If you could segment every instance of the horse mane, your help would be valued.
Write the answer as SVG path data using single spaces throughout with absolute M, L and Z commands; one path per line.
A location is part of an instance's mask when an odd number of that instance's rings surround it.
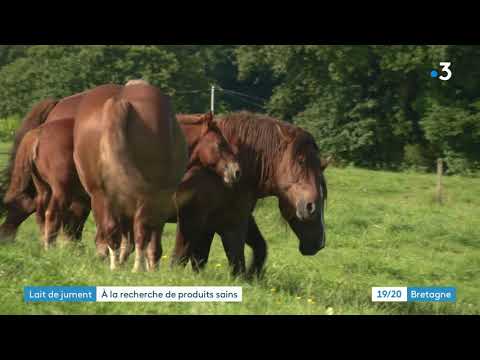
M 297 158 L 297 157 L 305 154 L 305 150 L 308 146 L 312 146 L 315 152 L 319 153 L 319 148 L 313 136 L 307 131 L 301 130 L 298 134 L 293 145 L 293 158 Z M 318 156 L 306 156 L 306 160 L 307 160 L 305 168 L 307 172 L 311 171 L 315 171 L 321 168 L 321 164 Z M 328 192 L 327 185 L 323 171 L 319 175 L 319 180 L 321 189 L 322 189 L 324 201 L 326 201 L 328 196 Z
M 18 149 L 21 142 L 27 132 L 39 126 L 45 122 L 49 114 L 59 101 L 55 99 L 49 98 L 35 104 L 30 112 L 25 117 L 22 121 L 20 128 L 16 132 L 13 145 L 10 151 L 10 156 L 7 165 L 0 174 L 0 198 L 3 199 L 8 189 Z M 6 210 L 2 201 L 1 200 L 0 211 L 0 215 L 3 215 Z
M 264 184 L 269 182 L 274 173 L 274 167 L 277 157 L 285 151 L 287 144 L 283 139 L 277 127 L 288 127 L 289 125 L 266 115 L 244 111 L 223 115 L 216 121 L 222 132 L 229 142 L 237 142 L 244 149 L 239 152 L 239 159 L 243 169 L 253 170 L 257 174 L 250 174 L 258 179 L 259 184 Z
M 299 156 L 304 155 L 307 161 L 305 167 L 305 171 L 313 171 L 320 168 L 320 163 L 317 156 L 310 156 L 309 151 L 313 148 L 317 153 L 319 148 L 313 136 L 306 131 L 292 124 L 279 120 L 267 115 L 242 111 L 220 116 L 215 120 L 228 142 L 237 142 L 242 149 L 239 154 L 239 158 L 242 168 L 257 172 L 251 175 L 258 179 L 258 184 L 265 184 L 271 182 L 279 156 L 285 152 L 288 144 L 282 132 L 289 134 L 292 139 L 292 161 L 295 161 Z M 326 184 L 322 174 L 320 181 L 326 196 Z

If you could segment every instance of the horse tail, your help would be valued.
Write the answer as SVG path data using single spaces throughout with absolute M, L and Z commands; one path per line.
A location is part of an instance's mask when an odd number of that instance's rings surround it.
M 23 139 L 29 131 L 38 127 L 45 122 L 49 114 L 59 101 L 57 100 L 49 98 L 34 105 L 32 109 L 25 117 L 22 121 L 20 128 L 16 132 L 13 145 L 10 150 L 10 156 L 7 165 L 0 173 L 0 199 L 4 198 L 8 189 L 9 189 L 13 170 L 16 160 L 17 152 L 19 151 L 19 147 Z M 7 209 L 4 202 L 0 202 L 0 217 L 6 213 Z
M 114 178 L 115 182 L 128 183 L 128 180 L 136 177 L 142 179 L 137 170 L 130 160 L 128 140 L 128 129 L 129 119 L 132 113 L 133 107 L 130 102 L 121 99 L 109 98 L 104 105 L 102 113 L 102 124 L 103 128 L 100 143 L 100 156 L 102 176 L 104 183 L 107 178 Z
M 38 138 L 38 129 L 35 129 L 28 132 L 23 138 L 17 149 L 17 153 L 12 168 L 10 183 L 3 200 L 4 204 L 9 204 L 26 191 L 32 180 L 32 176 L 33 162 L 36 157 L 39 139 Z

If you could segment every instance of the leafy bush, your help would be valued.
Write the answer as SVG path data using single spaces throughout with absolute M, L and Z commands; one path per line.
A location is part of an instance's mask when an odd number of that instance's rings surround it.
M 416 171 L 425 172 L 434 170 L 436 164 L 435 159 L 434 153 L 426 146 L 419 144 L 406 144 L 404 147 L 404 151 L 403 168 L 412 170 Z
M 452 150 L 446 150 L 445 153 L 445 158 L 447 166 L 446 174 L 453 174 L 469 176 L 474 176 L 479 175 L 480 171 L 480 162 L 469 159 L 463 154 L 456 152 Z

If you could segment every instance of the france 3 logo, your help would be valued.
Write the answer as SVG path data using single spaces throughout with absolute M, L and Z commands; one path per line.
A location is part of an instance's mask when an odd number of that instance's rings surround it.
M 451 79 L 453 75 L 452 72 L 450 68 L 451 66 L 451 62 L 441 62 L 440 65 L 442 68 L 440 72 L 444 74 L 445 75 L 440 75 L 440 73 L 436 70 L 432 70 L 430 74 L 431 78 L 437 78 L 443 81 L 447 81 Z

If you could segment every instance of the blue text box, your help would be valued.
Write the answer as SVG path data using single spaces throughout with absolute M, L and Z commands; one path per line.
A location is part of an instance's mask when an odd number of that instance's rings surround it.
M 51 286 L 44 287 L 24 287 L 24 301 L 27 302 L 96 302 L 96 287 L 73 287 Z
M 410 302 L 456 302 L 456 288 L 450 287 L 409 287 L 407 290 L 407 301 Z

